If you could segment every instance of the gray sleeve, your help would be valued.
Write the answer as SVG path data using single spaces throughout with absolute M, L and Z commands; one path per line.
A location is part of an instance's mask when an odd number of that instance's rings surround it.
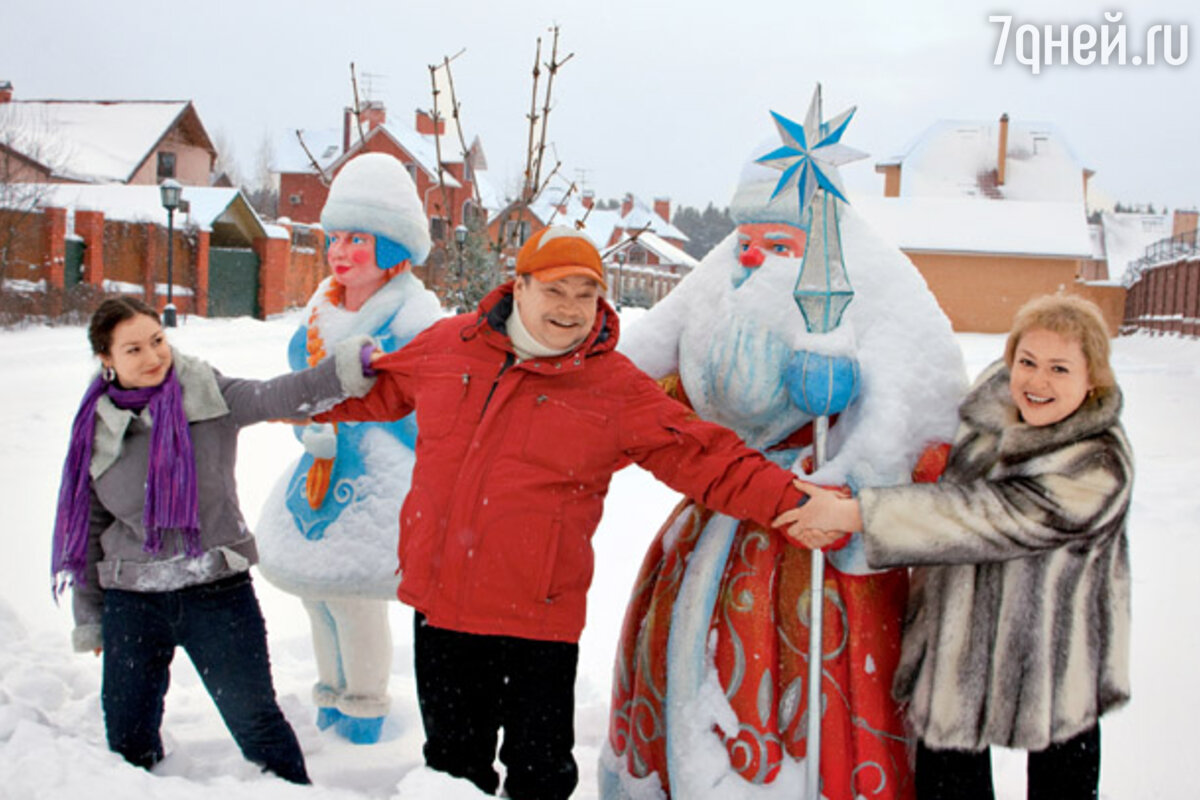
M 333 349 L 333 357 L 325 359 L 315 367 L 261 381 L 218 376 L 218 382 L 236 425 L 242 426 L 273 419 L 307 419 L 332 407 L 348 396 L 359 397 L 367 393 L 374 384 L 375 379 L 364 376 L 362 370 L 361 349 L 372 342 L 368 336 L 355 336 L 339 342 Z
M 90 498 L 87 566 L 84 582 L 72 588 L 72 608 L 75 625 L 72 635 L 73 649 L 78 652 L 89 652 L 101 646 L 101 620 L 103 608 L 103 594 L 99 582 L 97 565 L 102 558 L 100 535 L 113 523 L 114 517 L 99 501 L 93 488 Z

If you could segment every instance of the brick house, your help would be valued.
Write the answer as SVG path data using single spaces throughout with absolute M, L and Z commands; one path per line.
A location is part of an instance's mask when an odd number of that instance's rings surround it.
M 1097 302 L 1105 312 L 1114 335 L 1123 313 L 1123 291 L 1096 267 L 1098 248 L 1087 222 L 1086 185 L 1093 172 L 1081 163 L 1053 124 L 1032 122 L 1011 123 L 1006 113 L 997 122 L 939 121 L 922 133 L 899 155 L 876 163 L 876 171 L 884 175 L 884 197 L 853 198 L 854 207 L 907 254 L 924 278 L 957 331 L 1006 332 L 1017 307 L 1036 295 L 1059 292 L 1077 293 Z
M 417 109 L 413 127 L 388 120 L 383 103 L 367 102 L 357 116 L 351 108 L 344 109 L 341 129 L 300 130 L 300 138 L 290 134 L 277 142 L 274 170 L 279 176 L 279 218 L 315 226 L 328 193 L 328 183 L 349 160 L 365 152 L 383 152 L 394 156 L 404 163 L 423 201 L 435 246 L 425 267 L 416 269 L 417 276 L 427 279 L 445 263 L 447 247 L 453 247 L 453 229 L 475 217 L 480 223 L 502 203 L 486 174 L 487 164 L 480 139 L 476 136 L 464 157 L 457 132 L 448 133 L 445 119 L 434 120 L 428 111 Z
M 112 101 L 69 100 L 12 100 L 12 85 L 0 86 L 0 172 L 8 181 L 36 183 L 72 183 L 154 185 L 169 177 L 189 186 L 209 186 L 217 152 L 191 101 L 116 100 Z
M 490 240 L 501 243 L 503 260 L 510 269 L 515 263 L 515 256 L 521 244 L 538 231 L 551 224 L 572 225 L 586 232 L 601 252 L 609 286 L 608 296 L 615 301 L 648 306 L 660 300 L 699 263 L 682 249 L 689 237 L 670 222 L 671 201 L 665 197 L 656 197 L 652 207 L 631 193 L 626 193 L 618 209 L 598 209 L 592 192 L 584 191 L 579 197 L 560 187 L 550 186 L 524 212 L 514 202 L 490 218 L 488 231 Z
M 108 184 L 30 184 L 40 191 L 39 207 L 27 217 L 30 234 L 17 246 L 8 278 L 9 288 L 45 295 L 50 301 L 45 313 L 61 313 L 63 294 L 83 284 L 102 294 L 133 294 L 160 308 L 166 301 L 169 272 L 172 298 L 182 315 L 263 317 L 303 303 L 325 273 L 320 244 L 306 227 L 265 224 L 238 188 L 185 186 L 182 196 L 188 204 L 174 215 L 169 240 L 167 218 L 156 186 Z M 15 210 L 0 207 L 0 224 Z
M 264 224 L 237 189 L 211 187 L 217 152 L 191 101 L 129 101 L 13 100 L 12 84 L 0 81 L 0 267 L 6 291 L 25 295 L 35 313 L 58 314 L 77 285 L 102 293 L 134 294 L 159 307 L 166 303 L 169 272 L 170 295 L 181 312 L 220 315 L 274 313 L 288 304 L 280 285 L 285 280 L 289 230 Z M 173 234 L 168 243 L 167 220 L 157 184 L 169 177 L 184 185 L 183 204 L 173 217 Z

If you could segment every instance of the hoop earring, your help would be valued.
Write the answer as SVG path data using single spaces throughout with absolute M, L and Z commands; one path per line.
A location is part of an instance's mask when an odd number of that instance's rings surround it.
M 114 383 L 116 378 L 115 369 L 111 366 L 107 366 L 102 369 L 102 377 L 105 382 L 110 383 Z

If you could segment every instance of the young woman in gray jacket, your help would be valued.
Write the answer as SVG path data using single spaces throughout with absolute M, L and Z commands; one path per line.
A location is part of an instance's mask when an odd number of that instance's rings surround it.
M 1081 297 L 1039 297 L 1018 311 L 1003 359 L 985 370 L 960 407 L 961 425 L 940 483 L 862 490 L 856 500 L 806 486 L 813 499 L 803 508 L 785 513 L 775 524 L 797 523 L 826 531 L 861 531 L 871 567 L 915 566 L 894 693 L 907 704 L 907 718 L 917 736 L 916 776 L 918 800 L 992 799 L 989 746 L 1028 750 L 1028 797 L 1061 800 L 1097 798 L 1100 769 L 1100 716 L 1129 699 L 1130 581 L 1126 527 L 1133 477 L 1133 454 L 1119 419 L 1122 401 L 1109 361 L 1109 336 L 1099 309 Z
M 89 340 L 103 367 L 86 392 L 74 422 L 59 495 L 52 559 L 55 598 L 68 586 L 73 586 L 74 649 L 103 653 L 101 698 L 109 747 L 135 765 L 149 768 L 164 757 L 160 730 L 170 665 L 177 646 L 185 648 L 246 759 L 291 782 L 308 783 L 304 759 L 292 730 L 277 705 L 271 676 L 264 623 L 247 571 L 258 556 L 238 504 L 234 471 L 238 430 L 245 425 L 270 419 L 305 418 L 328 408 L 346 396 L 366 393 L 373 381 L 364 376 L 367 338 L 344 342 L 334 357 L 315 368 L 265 381 L 229 379 L 201 360 L 177 353 L 168 344 L 157 312 L 137 299 L 105 300 L 90 319 Z

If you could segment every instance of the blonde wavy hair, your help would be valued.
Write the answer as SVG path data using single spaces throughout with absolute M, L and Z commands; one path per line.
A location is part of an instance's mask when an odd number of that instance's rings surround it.
M 1116 380 L 1110 361 L 1110 340 L 1107 324 L 1098 306 L 1089 300 L 1073 295 L 1046 295 L 1029 300 L 1017 312 L 1007 339 L 1004 356 L 1005 363 L 1011 370 L 1014 360 L 1015 352 L 1022 335 L 1031 330 L 1047 330 L 1079 343 L 1087 363 L 1089 380 L 1096 393 L 1107 393 L 1116 387 Z

